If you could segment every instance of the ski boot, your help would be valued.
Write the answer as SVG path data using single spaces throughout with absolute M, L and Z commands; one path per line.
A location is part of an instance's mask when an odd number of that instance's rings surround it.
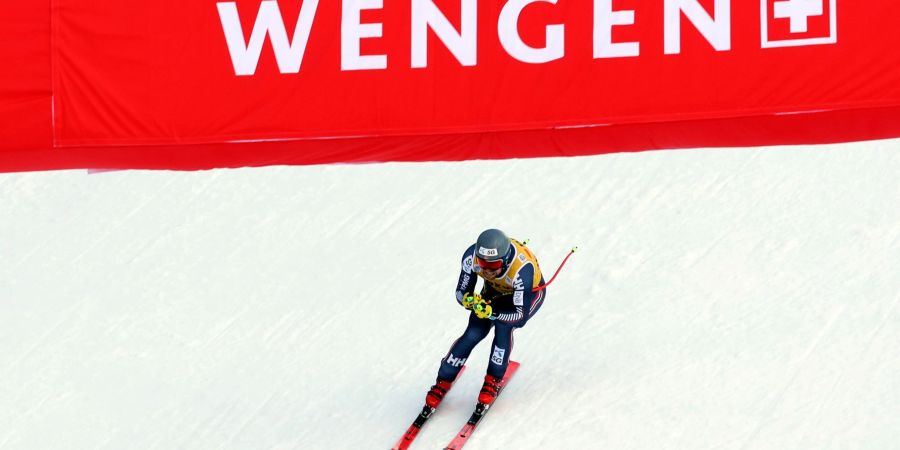
M 501 388 L 501 383 L 502 379 L 494 377 L 489 374 L 485 376 L 484 384 L 481 390 L 478 398 L 478 402 L 485 405 L 491 405 L 498 395 Z
M 453 382 L 446 380 L 438 379 L 435 385 L 433 385 L 427 394 L 425 402 L 427 406 L 433 409 L 436 409 L 443 399 L 444 396 L 450 388 Z

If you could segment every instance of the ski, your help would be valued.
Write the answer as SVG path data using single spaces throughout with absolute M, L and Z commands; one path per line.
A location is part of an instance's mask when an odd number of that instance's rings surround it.
M 491 405 L 479 403 L 475 406 L 475 410 L 467 422 L 456 436 L 443 450 L 457 450 L 463 447 L 478 425 L 490 409 Z M 501 386 L 498 395 L 503 391 L 508 382 L 518 369 L 520 364 L 514 361 L 510 361 L 506 372 L 501 382 Z
M 392 450 L 404 450 L 409 448 L 421 429 L 434 413 L 437 409 L 425 405 L 422 410 L 404 434 L 392 448 Z M 450 390 L 465 370 L 466 366 L 462 366 L 461 371 L 457 374 L 456 379 L 452 385 L 451 383 Z M 449 388 L 447 392 L 449 394 Z

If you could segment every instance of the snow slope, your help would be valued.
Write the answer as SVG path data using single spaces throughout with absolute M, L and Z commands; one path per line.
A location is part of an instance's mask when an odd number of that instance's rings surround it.
M 452 297 L 462 252 L 486 227 L 498 227 L 530 244 L 550 274 L 574 244 L 580 247 L 552 286 L 542 311 L 517 335 L 513 356 L 523 367 L 466 449 L 899 449 L 900 440 L 900 140 L 832 146 L 672 151 L 562 159 L 265 168 L 188 173 L 124 171 L 89 175 L 82 171 L 0 175 L 0 449 L 388 449 L 417 413 L 444 353 L 465 326 L 466 314 Z M 469 369 L 413 448 L 436 449 L 448 442 L 471 411 L 489 357 L 485 341 L 469 359 Z

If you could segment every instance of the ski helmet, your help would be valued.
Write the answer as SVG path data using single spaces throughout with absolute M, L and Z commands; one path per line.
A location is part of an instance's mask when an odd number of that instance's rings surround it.
M 476 257 L 480 260 L 488 263 L 498 261 L 505 262 L 506 257 L 510 254 L 511 246 L 511 241 L 503 232 L 497 229 L 489 229 L 482 232 L 478 237 L 476 244 Z

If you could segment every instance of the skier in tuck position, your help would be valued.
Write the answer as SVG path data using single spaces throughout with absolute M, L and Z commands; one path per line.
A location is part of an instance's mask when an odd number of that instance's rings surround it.
M 426 395 L 426 404 L 433 408 L 437 407 L 457 376 L 474 347 L 488 335 L 493 326 L 494 330 L 493 347 L 484 382 L 478 398 L 479 403 L 491 405 L 499 391 L 500 383 L 507 369 L 513 344 L 513 331 L 524 326 L 539 309 L 546 296 L 543 278 L 536 258 L 523 243 L 509 238 L 500 230 L 488 229 L 479 235 L 476 242 L 465 251 L 462 258 L 462 267 L 456 290 L 456 299 L 459 304 L 470 311 L 467 327 L 461 337 L 455 341 L 441 363 L 436 383 Z M 475 294 L 477 276 L 485 280 L 480 294 Z

